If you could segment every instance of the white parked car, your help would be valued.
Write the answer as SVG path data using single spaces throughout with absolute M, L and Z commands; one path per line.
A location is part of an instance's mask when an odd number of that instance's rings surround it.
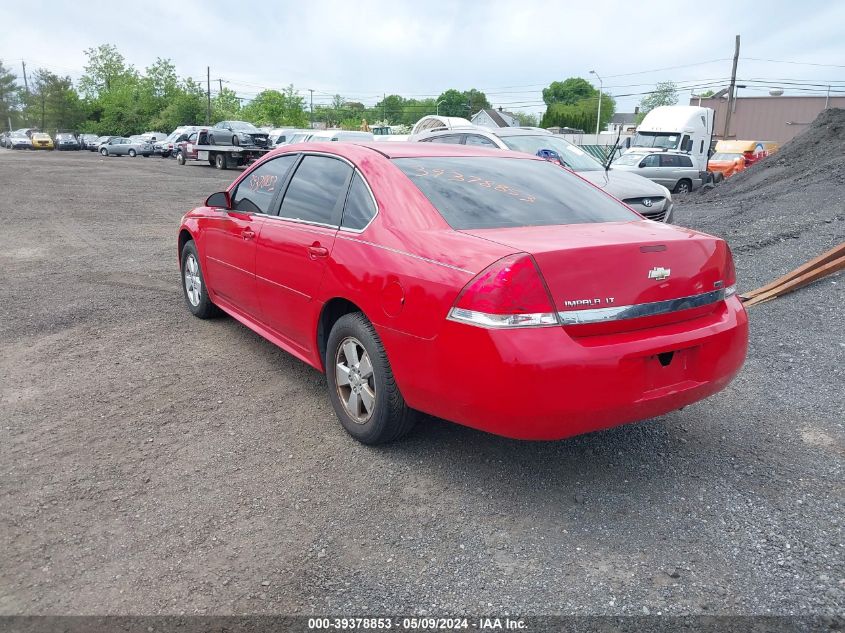
M 582 149 L 560 137 L 540 128 L 508 128 L 490 129 L 470 125 L 412 135 L 410 141 L 461 144 L 510 150 L 542 156 L 559 162 L 582 177 L 628 205 L 646 218 L 667 223 L 671 223 L 673 203 L 670 191 L 664 187 L 638 175 L 614 169 L 606 170 L 602 164 Z

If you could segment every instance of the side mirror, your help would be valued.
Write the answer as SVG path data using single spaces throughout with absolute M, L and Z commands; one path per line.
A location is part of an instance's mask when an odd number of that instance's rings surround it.
M 227 210 L 230 208 L 230 200 L 228 192 L 216 192 L 208 197 L 205 203 L 207 207 L 219 208 Z
M 537 156 L 543 159 L 548 161 L 557 163 L 562 166 L 565 166 L 565 163 L 561 157 L 558 152 L 550 149 L 541 149 L 536 152 Z
M 631 139 L 629 136 L 625 141 L 625 146 L 626 148 L 630 148 L 631 146 Z

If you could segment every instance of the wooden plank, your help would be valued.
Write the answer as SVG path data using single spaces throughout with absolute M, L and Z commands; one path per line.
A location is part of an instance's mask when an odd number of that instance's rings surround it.
M 808 272 L 818 266 L 823 265 L 840 257 L 845 255 L 845 241 L 834 248 L 811 260 L 770 283 L 763 286 L 740 295 L 742 299 L 749 300 L 758 295 L 772 290 L 783 284 Z
M 840 270 L 845 270 L 845 256 L 841 257 L 816 268 L 773 289 L 758 294 L 745 302 L 744 306 L 749 307 L 786 294 L 812 283 L 824 277 Z

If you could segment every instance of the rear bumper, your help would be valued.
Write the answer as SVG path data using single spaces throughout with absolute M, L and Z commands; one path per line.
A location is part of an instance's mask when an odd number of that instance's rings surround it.
M 543 440 L 559 439 L 665 414 L 712 395 L 725 387 L 739 371 L 746 356 L 748 331 L 746 314 L 738 298 L 733 296 L 704 317 L 631 332 L 573 338 L 561 327 L 491 330 L 448 321 L 434 340 L 426 341 L 388 330 L 380 331 L 401 391 L 410 406 L 433 415 L 492 433 L 513 438 Z

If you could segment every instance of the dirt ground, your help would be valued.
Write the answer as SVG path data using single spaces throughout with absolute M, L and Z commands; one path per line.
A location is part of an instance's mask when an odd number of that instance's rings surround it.
M 474 613 L 551 614 L 842 614 L 845 609 L 845 538 L 843 534 L 843 457 L 845 453 L 845 296 L 843 275 L 751 310 L 752 336 L 747 367 L 724 393 L 665 417 L 561 442 L 533 443 L 508 440 L 426 418 L 405 441 L 372 449 L 351 441 L 334 418 L 322 376 L 229 318 L 197 321 L 183 305 L 175 252 L 176 230 L 181 214 L 230 182 L 234 174 L 157 158 L 101 158 L 93 153 L 0 152 L 0 614 L 319 614 Z M 740 287 L 748 290 L 843 240 L 843 204 L 807 195 L 804 205 L 821 205 L 818 221 L 793 238 L 735 235 Z M 729 200 L 711 206 L 698 198 L 695 205 L 679 205 L 678 222 L 730 235 L 742 220 L 728 216 Z

